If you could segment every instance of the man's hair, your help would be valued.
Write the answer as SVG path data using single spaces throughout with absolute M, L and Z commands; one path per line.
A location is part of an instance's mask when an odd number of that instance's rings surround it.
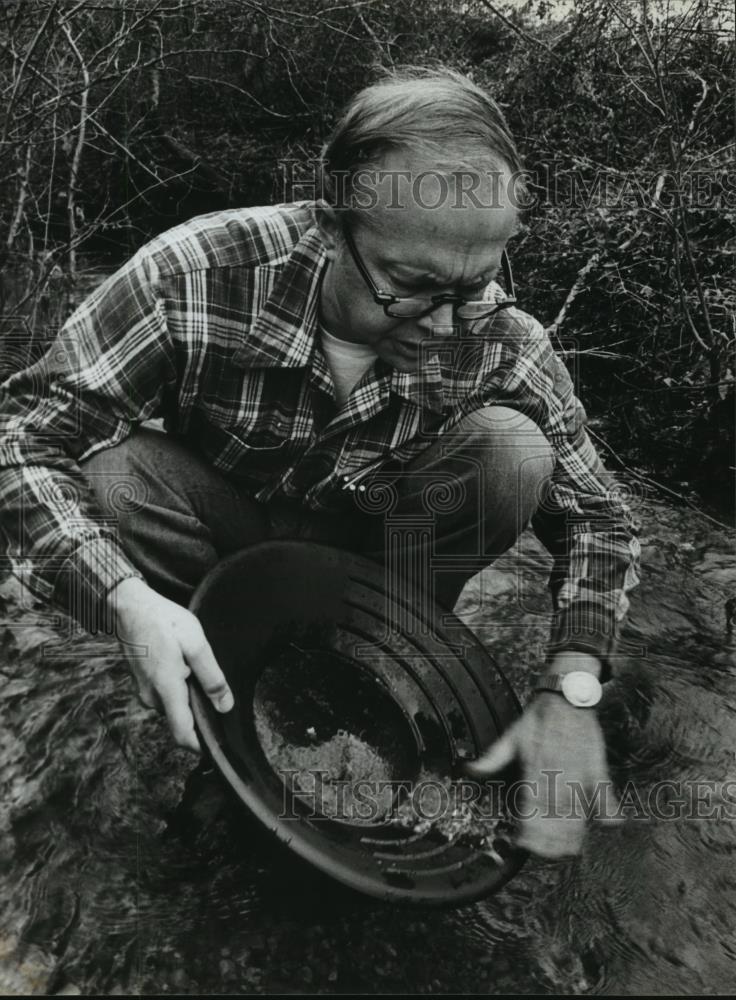
M 359 91 L 345 107 L 321 153 L 322 195 L 330 204 L 352 214 L 355 175 L 377 169 L 386 154 L 397 151 L 431 160 L 438 171 L 451 172 L 464 169 L 510 171 L 518 192 L 523 192 L 523 165 L 503 114 L 491 96 L 465 76 L 447 68 L 439 69 L 406 65 Z

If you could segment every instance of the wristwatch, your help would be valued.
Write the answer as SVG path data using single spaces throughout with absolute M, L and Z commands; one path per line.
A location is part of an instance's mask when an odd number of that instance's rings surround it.
M 572 706 L 580 708 L 592 708 L 602 699 L 602 687 L 600 681 L 591 673 L 579 670 L 561 674 L 546 674 L 539 679 L 535 687 L 535 692 L 544 691 L 549 691 L 561 694 Z

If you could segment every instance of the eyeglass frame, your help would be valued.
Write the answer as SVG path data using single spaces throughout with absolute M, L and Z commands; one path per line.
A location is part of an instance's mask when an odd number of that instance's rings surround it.
M 461 295 L 450 293 L 443 293 L 430 297 L 431 306 L 411 316 L 405 314 L 397 315 L 389 312 L 392 305 L 412 299 L 426 300 L 426 297 L 410 296 L 398 296 L 379 288 L 373 279 L 355 244 L 349 226 L 345 225 L 342 228 L 348 248 L 361 276 L 371 292 L 375 303 L 382 306 L 386 317 L 400 319 L 417 319 L 429 315 L 442 305 L 452 303 L 456 309 L 470 303 L 483 303 L 483 299 L 469 299 Z M 509 259 L 505 248 L 501 256 L 501 265 L 507 298 L 495 303 L 488 303 L 489 311 L 478 316 L 457 318 L 477 321 L 488 318 L 503 310 L 516 304 L 515 288 Z

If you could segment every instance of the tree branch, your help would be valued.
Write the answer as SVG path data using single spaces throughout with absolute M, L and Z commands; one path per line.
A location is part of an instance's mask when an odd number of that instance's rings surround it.
M 20 181 L 20 185 L 14 214 L 9 229 L 6 241 L 7 250 L 11 252 L 22 219 L 24 206 L 28 192 L 32 147 L 30 140 L 27 145 L 25 161 L 23 167 L 19 169 Z
M 573 285 L 569 291 L 563 304 L 553 322 L 545 329 L 549 336 L 557 336 L 560 327 L 566 318 L 567 312 L 580 293 L 585 290 L 587 278 L 591 271 L 595 269 L 599 264 L 603 256 L 600 251 L 595 251 L 591 256 L 583 267 L 579 272 Z
M 502 21 L 509 29 L 526 42 L 542 49 L 549 55 L 556 60 L 560 58 L 556 52 L 543 42 L 523 30 L 505 15 L 489 0 L 480 0 L 480 3 Z
M 48 24 L 57 9 L 58 3 L 54 2 L 50 8 L 44 20 L 38 30 L 26 52 L 14 82 L 13 90 L 7 105 L 5 115 L 5 122 L 2 135 L 0 139 L 0 147 L 4 145 L 7 137 L 13 109 L 19 86 L 23 78 L 24 72 L 34 51 Z
M 708 86 L 705 80 L 697 73 L 690 68 L 687 72 L 689 76 L 693 77 L 699 81 L 701 85 L 701 95 L 699 99 L 693 107 L 690 122 L 680 143 L 680 153 L 684 152 L 688 142 L 694 130 L 697 116 L 705 101 L 708 93 Z
M 77 229 L 75 212 L 76 208 L 76 192 L 77 180 L 86 137 L 88 100 L 89 94 L 89 72 L 85 61 L 73 37 L 71 29 L 66 21 L 62 21 L 60 26 L 80 66 L 84 82 L 79 109 L 79 117 L 78 136 L 73 155 L 69 178 L 69 188 L 67 200 L 67 212 L 70 240 L 70 246 L 68 259 L 70 275 L 74 277 L 76 273 L 76 251 L 74 247 L 74 239 Z

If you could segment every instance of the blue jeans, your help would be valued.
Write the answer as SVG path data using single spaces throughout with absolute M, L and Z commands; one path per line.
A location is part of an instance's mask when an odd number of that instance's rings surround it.
M 295 502 L 280 500 L 260 504 L 179 441 L 157 430 L 142 427 L 118 446 L 99 452 L 80 464 L 105 516 L 116 521 L 122 546 L 151 587 L 163 595 L 186 606 L 199 580 L 224 556 L 260 541 L 277 538 L 310 540 L 348 549 L 380 561 L 387 560 L 405 579 L 417 578 L 440 604 L 451 610 L 466 580 L 512 546 L 542 501 L 554 467 L 552 448 L 536 424 L 520 413 L 500 405 L 476 410 L 418 456 L 399 475 L 377 476 L 367 490 L 351 493 L 352 509 L 340 514 L 313 512 Z M 119 502 L 128 489 L 138 495 L 138 502 Z

